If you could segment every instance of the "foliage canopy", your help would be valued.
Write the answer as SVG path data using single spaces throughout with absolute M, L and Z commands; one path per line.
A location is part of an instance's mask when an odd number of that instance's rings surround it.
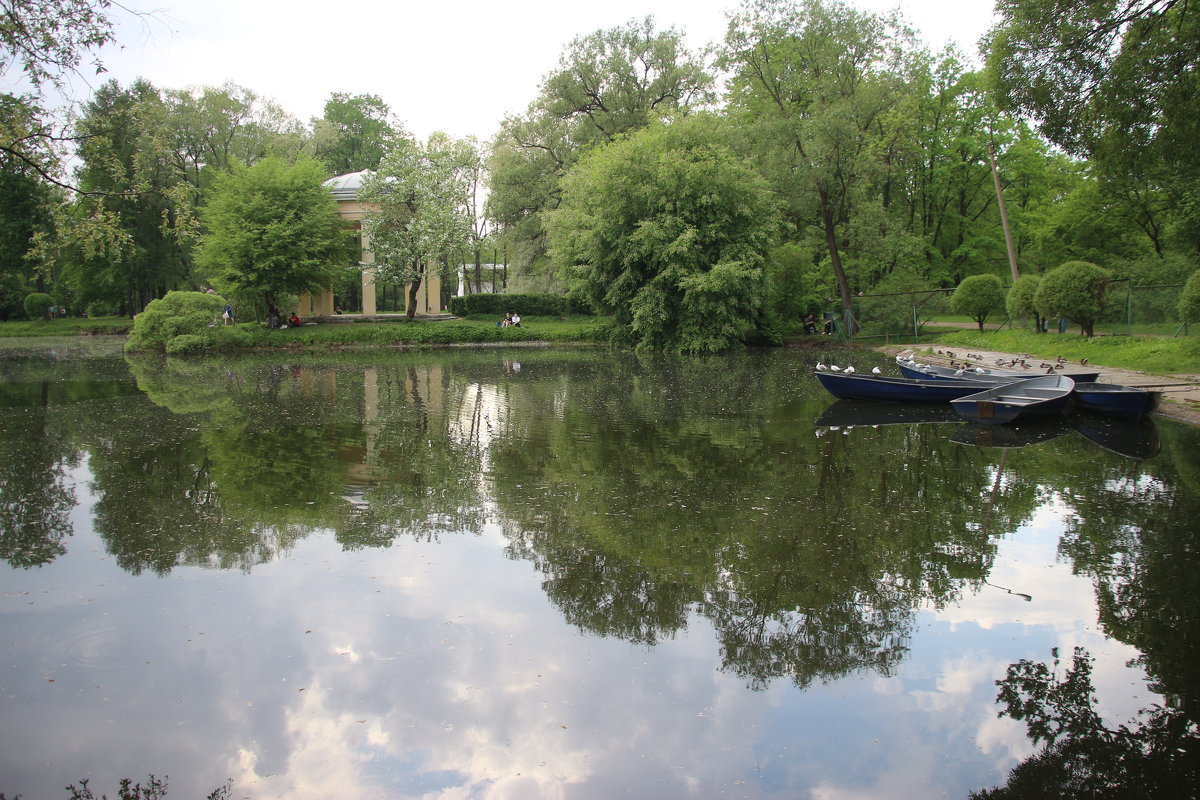
M 1085 336 L 1090 338 L 1093 334 L 1094 324 L 1105 307 L 1107 287 L 1112 275 L 1093 263 L 1071 260 L 1050 271 L 1042 279 L 1035 294 L 1035 306 L 1044 318 L 1065 316 L 1079 324 Z
M 951 297 L 951 305 L 954 311 L 971 317 L 982 331 L 985 322 L 992 312 L 1003 309 L 1005 302 L 1005 295 L 999 277 L 989 274 L 980 274 L 967 277 L 959 285 Z
M 622 333 L 642 348 L 695 352 L 720 350 L 742 342 L 761 321 L 764 292 L 763 262 L 777 232 L 777 215 L 767 183 L 727 147 L 721 121 L 706 115 L 697 115 L 644 129 L 587 154 L 565 179 L 562 205 L 548 218 L 555 265 L 568 270 L 597 309 L 613 314 Z
M 343 228 L 332 193 L 323 185 L 324 172 L 319 162 L 305 157 L 290 165 L 275 157 L 269 157 L 248 168 L 235 161 L 231 171 L 217 177 L 210 199 L 201 211 L 207 231 L 197 253 L 197 264 L 218 287 L 271 303 L 281 295 L 301 293 L 329 286 L 350 261 L 351 233 Z

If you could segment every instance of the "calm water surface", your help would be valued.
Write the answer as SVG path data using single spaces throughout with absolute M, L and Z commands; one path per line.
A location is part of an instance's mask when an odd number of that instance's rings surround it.
M 83 778 L 113 796 L 119 778 L 169 775 L 170 797 L 200 797 L 232 778 L 232 797 L 347 798 L 959 798 L 1009 781 L 1009 771 L 1041 749 L 996 697 L 1011 665 L 1060 659 L 1058 678 L 1077 666 L 1085 690 L 1038 700 L 1051 729 L 1093 691 L 1095 715 L 1061 734 L 1041 765 L 1088 757 L 1087 769 L 1165 783 L 1195 767 L 1200 434 L 1161 420 L 1131 430 L 1052 424 L 1011 434 L 831 401 L 809 374 L 811 356 L 781 351 L 689 360 L 589 350 L 465 350 L 242 357 L 218 360 L 126 359 L 113 344 L 64 341 L 0 346 L 0 647 L 0 791 L 30 799 L 64 797 L 63 786 Z M 1129 726 L 1117 747 L 1103 747 L 1119 724 Z

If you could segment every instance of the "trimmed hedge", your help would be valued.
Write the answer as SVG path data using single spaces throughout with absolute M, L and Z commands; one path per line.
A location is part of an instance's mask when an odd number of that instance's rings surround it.
M 449 311 L 456 316 L 495 316 L 501 319 L 504 314 L 511 311 L 522 316 L 547 316 L 592 315 L 593 311 L 578 298 L 571 296 L 547 294 L 499 294 L 480 293 L 451 298 Z

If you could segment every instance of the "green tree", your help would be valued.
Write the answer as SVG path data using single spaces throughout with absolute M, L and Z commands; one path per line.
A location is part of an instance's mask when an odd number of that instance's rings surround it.
M 1181 320 L 1190 323 L 1200 323 L 1200 270 L 1196 270 L 1188 280 L 1184 287 L 1178 303 L 1178 312 Z
M 201 333 L 217 319 L 226 301 L 220 296 L 203 292 L 171 291 L 162 298 L 151 301 L 143 311 L 137 315 L 126 345 L 127 350 L 132 351 L 156 349 L 164 350 L 172 338 L 183 335 L 193 335 Z
M 1094 324 L 1105 307 L 1107 287 L 1112 276 L 1109 272 L 1089 262 L 1071 261 L 1063 264 L 1045 274 L 1037 288 L 1034 298 L 1036 308 L 1044 318 L 1065 316 L 1079 324 L 1084 336 L 1090 338 L 1093 334 Z
M 115 40 L 110 0 L 6 0 L 0 11 L 0 75 L 6 75 L 17 67 L 34 91 L 20 97 L 8 92 L 0 93 L 0 153 L 24 165 L 51 183 L 63 185 L 57 176 L 64 156 L 62 146 L 68 139 L 67 134 L 44 122 L 43 89 L 47 86 L 63 89 L 67 77 L 77 72 L 85 57 Z M 97 74 L 104 69 L 96 57 L 92 62 Z
M 1200 196 L 1200 157 L 1194 145 L 1200 111 L 1200 76 L 1194 66 L 1200 58 L 1200 16 L 1191 4 L 1174 0 L 1111 0 L 1081 3 L 1070 0 L 1009 0 L 998 5 L 999 22 L 988 37 L 988 62 L 1001 103 L 1036 121 L 1045 136 L 1069 152 L 1091 158 L 1097 174 L 1113 196 L 1128 223 L 1141 227 L 1160 254 L 1171 238 L 1180 239 L 1187 250 L 1200 244 L 1200 229 L 1195 212 Z
M 549 218 L 555 264 L 572 272 L 595 307 L 614 315 L 619 328 L 640 347 L 694 352 L 720 350 L 744 341 L 761 319 L 764 297 L 764 261 L 777 232 L 777 218 L 767 184 L 724 143 L 726 129 L 716 118 L 700 115 L 650 127 L 589 153 L 565 178 L 562 204 Z
M 1006 309 L 1010 317 L 1015 319 L 1033 316 L 1035 332 L 1043 332 L 1042 317 L 1038 312 L 1035 302 L 1036 294 L 1041 281 L 1041 276 L 1035 274 L 1027 273 L 1019 278 L 1010 289 L 1005 300 Z
M 249 168 L 235 161 L 232 171 L 218 176 L 201 214 L 207 233 L 202 237 L 196 258 L 198 265 L 218 286 L 271 304 L 284 295 L 310 291 L 329 286 L 339 274 L 352 240 L 349 233 L 344 229 L 331 193 L 322 185 L 326 175 L 319 162 L 304 157 L 290 165 L 272 155 Z
M 914 66 L 910 37 L 892 20 L 858 11 L 835 0 L 806 0 L 801 3 L 748 0 L 731 20 L 722 65 L 732 72 L 730 102 L 735 118 L 752 127 L 764 170 L 773 183 L 790 223 L 823 240 L 844 313 L 850 315 L 852 293 L 843 257 L 844 241 L 852 224 L 858 201 L 867 196 L 887 200 L 885 160 L 895 141 L 895 116 L 908 95 Z
M 390 107 L 377 95 L 354 95 L 335 91 L 325 103 L 323 117 L 312 121 L 315 156 L 325 163 L 331 176 L 377 168 L 393 135 L 393 126 Z
M 859 317 L 864 326 L 879 333 L 909 332 L 915 325 L 917 334 L 932 316 L 943 312 L 948 308 L 944 294 L 926 278 L 910 269 L 899 269 L 892 272 L 876 285 L 871 295 L 863 296 L 859 302 Z
M 517 265 L 522 270 L 545 267 L 547 247 L 543 215 L 556 207 L 560 196 L 559 182 L 584 151 L 653 122 L 711 102 L 713 79 L 702 55 L 687 49 L 679 30 L 656 31 L 652 17 L 615 28 L 600 30 L 574 40 L 564 49 L 557 68 L 549 74 L 525 114 L 506 118 L 494 143 L 489 164 L 491 179 L 488 216 L 510 232 Z
M 442 134 L 434 133 L 425 144 L 408 137 L 398 140 L 380 164 L 379 169 L 364 180 L 359 199 L 373 208 L 363 216 L 363 228 L 369 238 L 375 259 L 376 281 L 409 286 L 408 317 L 415 316 L 417 294 L 428 270 L 441 261 L 462 253 L 471 235 L 471 221 L 465 212 L 468 190 L 469 147 Z
M 982 333 L 986 321 L 993 312 L 1004 308 L 1005 296 L 1000 279 L 995 275 L 981 274 L 967 277 L 959 285 L 951 296 L 951 307 L 956 313 L 965 314 L 977 322 L 978 328 Z
M 160 147 L 170 152 L 175 172 L 192 188 L 192 203 L 199 205 L 218 174 L 230 169 L 235 160 L 249 167 L 271 154 L 290 164 L 303 154 L 308 146 L 303 125 L 274 102 L 263 98 L 250 90 L 232 83 L 221 86 L 165 90 L 162 94 L 161 113 L 147 125 Z
M 35 292 L 26 296 L 24 302 L 24 308 L 29 319 L 34 320 L 45 320 L 49 318 L 49 310 L 54 306 L 54 300 L 50 295 L 43 293 Z
M 0 151 L 0 320 L 21 314 L 22 299 L 43 275 L 31 258 L 35 234 L 50 232 L 55 199 L 49 185 L 40 179 L 36 172 L 22 161 Z
M 76 127 L 81 141 L 77 182 L 84 193 L 77 201 L 73 213 L 63 220 L 61 247 L 67 251 L 68 274 L 83 306 L 98 301 L 134 313 L 169 290 L 185 287 L 191 278 L 191 258 L 187 248 L 192 219 L 180 211 L 181 176 L 172 168 L 170 153 L 156 136 L 164 105 L 157 89 L 147 82 L 139 79 L 127 88 L 112 80 L 102 85 L 84 107 L 84 115 Z

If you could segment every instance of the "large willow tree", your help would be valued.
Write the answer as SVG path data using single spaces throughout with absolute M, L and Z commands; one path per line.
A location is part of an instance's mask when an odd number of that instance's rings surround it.
M 721 350 L 743 342 L 761 322 L 764 299 L 764 260 L 776 234 L 777 216 L 767 183 L 727 146 L 728 130 L 722 121 L 702 114 L 645 129 L 587 154 L 565 178 L 562 204 L 549 218 L 552 252 L 557 265 L 570 268 L 594 306 L 613 316 L 623 333 L 641 348 L 696 352 Z

